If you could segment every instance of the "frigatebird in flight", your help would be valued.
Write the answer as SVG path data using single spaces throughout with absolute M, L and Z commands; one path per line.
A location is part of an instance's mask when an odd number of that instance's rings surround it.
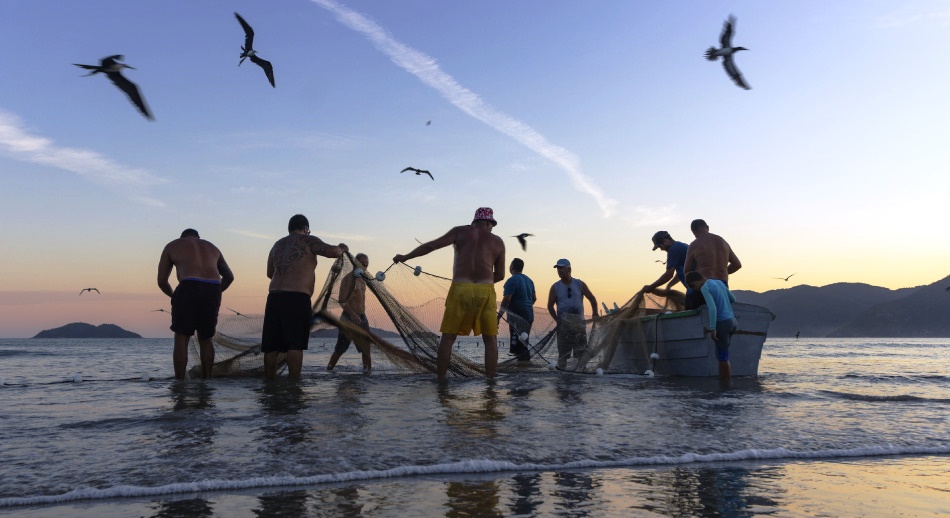
M 245 315 L 237 311 L 230 308 L 226 308 L 231 311 L 237 315 L 243 317 L 247 317 L 247 315 Z
M 163 308 L 158 309 L 152 310 L 152 312 L 163 312 L 168 313 L 168 311 Z
M 97 288 L 84 288 L 86 289 L 82 289 L 79 293 L 79 295 L 82 295 L 83 293 L 88 291 L 89 292 L 95 291 L 97 294 L 101 294 Z
M 425 170 L 417 169 L 413 167 L 406 167 L 399 173 L 403 173 L 407 171 L 414 171 L 416 175 L 420 175 L 424 174 L 429 175 L 432 180 L 434 181 L 434 177 L 433 176 L 429 171 Z
M 272 64 L 268 61 L 257 57 L 257 51 L 253 49 L 253 45 L 254 31 L 250 26 L 236 11 L 234 14 L 241 25 L 245 33 L 245 44 L 241 48 L 242 52 L 240 56 L 239 67 L 248 57 L 254 63 L 263 69 L 272 87 L 276 87 L 274 77 Z
M 709 47 L 705 54 L 706 60 L 715 61 L 718 57 L 722 57 L 723 66 L 726 72 L 733 81 L 740 87 L 749 90 L 750 88 L 735 65 L 733 57 L 733 53 L 743 50 L 749 50 L 743 47 L 733 47 L 731 43 L 733 29 L 736 19 L 731 14 L 724 24 L 720 39 L 721 48 Z
M 87 76 L 99 73 L 104 73 L 117 87 L 123 91 L 145 117 L 151 120 L 154 119 L 137 86 L 122 75 L 120 71 L 124 68 L 134 69 L 135 68 L 118 61 L 124 60 L 123 55 L 114 55 L 108 57 L 102 58 L 98 66 L 93 65 L 75 64 L 74 65 L 83 69 L 92 70 Z
M 785 277 L 773 277 L 773 279 L 783 280 L 787 282 L 790 278 L 790 277 L 794 276 L 797 272 Z
M 521 246 L 524 251 L 526 251 L 526 237 L 533 236 L 532 234 L 526 233 L 521 233 L 521 234 L 511 237 L 516 237 Z

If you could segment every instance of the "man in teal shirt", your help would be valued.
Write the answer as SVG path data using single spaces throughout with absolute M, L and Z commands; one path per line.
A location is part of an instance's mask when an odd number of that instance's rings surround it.
M 736 300 L 733 294 L 723 282 L 715 279 L 707 279 L 697 271 L 686 273 L 686 282 L 695 291 L 701 293 L 706 303 L 709 317 L 709 328 L 713 340 L 716 346 L 717 358 L 719 362 L 719 374 L 721 379 L 731 378 L 731 365 L 729 361 L 729 349 L 731 338 L 737 327 L 737 322 L 730 304 Z

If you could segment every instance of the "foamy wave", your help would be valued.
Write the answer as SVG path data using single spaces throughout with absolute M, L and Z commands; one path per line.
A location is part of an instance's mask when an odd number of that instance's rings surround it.
M 821 391 L 827 394 L 844 399 L 858 401 L 881 402 L 922 402 L 945 403 L 950 403 L 950 399 L 942 398 L 932 398 L 910 395 L 877 395 L 861 394 L 833 391 Z
M 383 470 L 370 470 L 299 477 L 287 476 L 256 477 L 242 480 L 208 480 L 149 487 L 123 485 L 103 489 L 79 488 L 60 495 L 52 495 L 0 498 L 0 507 L 53 504 L 71 501 L 145 497 L 200 492 L 294 486 L 307 486 L 321 484 L 399 478 L 426 475 L 455 475 L 473 473 L 495 473 L 521 471 L 555 471 L 560 470 L 675 465 L 753 460 L 824 459 L 905 455 L 931 455 L 950 454 L 950 446 L 919 447 L 887 445 L 852 449 L 833 449 L 813 451 L 795 451 L 782 448 L 764 450 L 752 449 L 728 453 L 698 454 L 685 454 L 677 456 L 636 457 L 611 461 L 582 460 L 559 464 L 517 463 L 493 460 L 469 460 L 424 466 L 404 466 Z

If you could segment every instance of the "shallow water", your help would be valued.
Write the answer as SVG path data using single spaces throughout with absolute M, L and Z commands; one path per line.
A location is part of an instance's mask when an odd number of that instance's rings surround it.
M 579 375 L 544 370 L 501 375 L 498 380 L 456 379 L 441 387 L 431 375 L 358 372 L 359 355 L 351 350 L 332 374 L 323 370 L 330 347 L 312 342 L 301 382 L 230 379 L 176 381 L 171 378 L 171 340 L 0 340 L 0 363 L 4 467 L 0 471 L 0 513 L 39 516 L 84 515 L 228 516 L 340 514 L 609 515 L 698 515 L 719 514 L 841 515 L 832 510 L 863 509 L 866 514 L 889 514 L 910 499 L 909 516 L 948 511 L 950 456 L 950 340 L 768 340 L 756 379 L 736 379 L 726 386 L 714 379 L 668 379 L 626 375 Z M 845 500 L 835 492 L 865 498 Z

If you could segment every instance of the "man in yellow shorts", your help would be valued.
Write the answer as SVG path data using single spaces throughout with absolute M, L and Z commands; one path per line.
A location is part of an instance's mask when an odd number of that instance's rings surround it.
M 404 262 L 450 245 L 454 246 L 453 280 L 446 300 L 443 320 L 440 330 L 442 334 L 438 352 L 437 364 L 438 380 L 445 381 L 450 361 L 452 347 L 458 335 L 481 334 L 485 348 L 485 371 L 488 378 L 495 377 L 497 362 L 497 336 L 498 328 L 496 300 L 494 284 L 505 278 L 505 247 L 502 239 L 491 232 L 496 224 L 491 207 L 481 207 L 476 211 L 472 224 L 454 227 L 441 237 L 418 246 L 408 254 L 394 256 L 393 263 Z

